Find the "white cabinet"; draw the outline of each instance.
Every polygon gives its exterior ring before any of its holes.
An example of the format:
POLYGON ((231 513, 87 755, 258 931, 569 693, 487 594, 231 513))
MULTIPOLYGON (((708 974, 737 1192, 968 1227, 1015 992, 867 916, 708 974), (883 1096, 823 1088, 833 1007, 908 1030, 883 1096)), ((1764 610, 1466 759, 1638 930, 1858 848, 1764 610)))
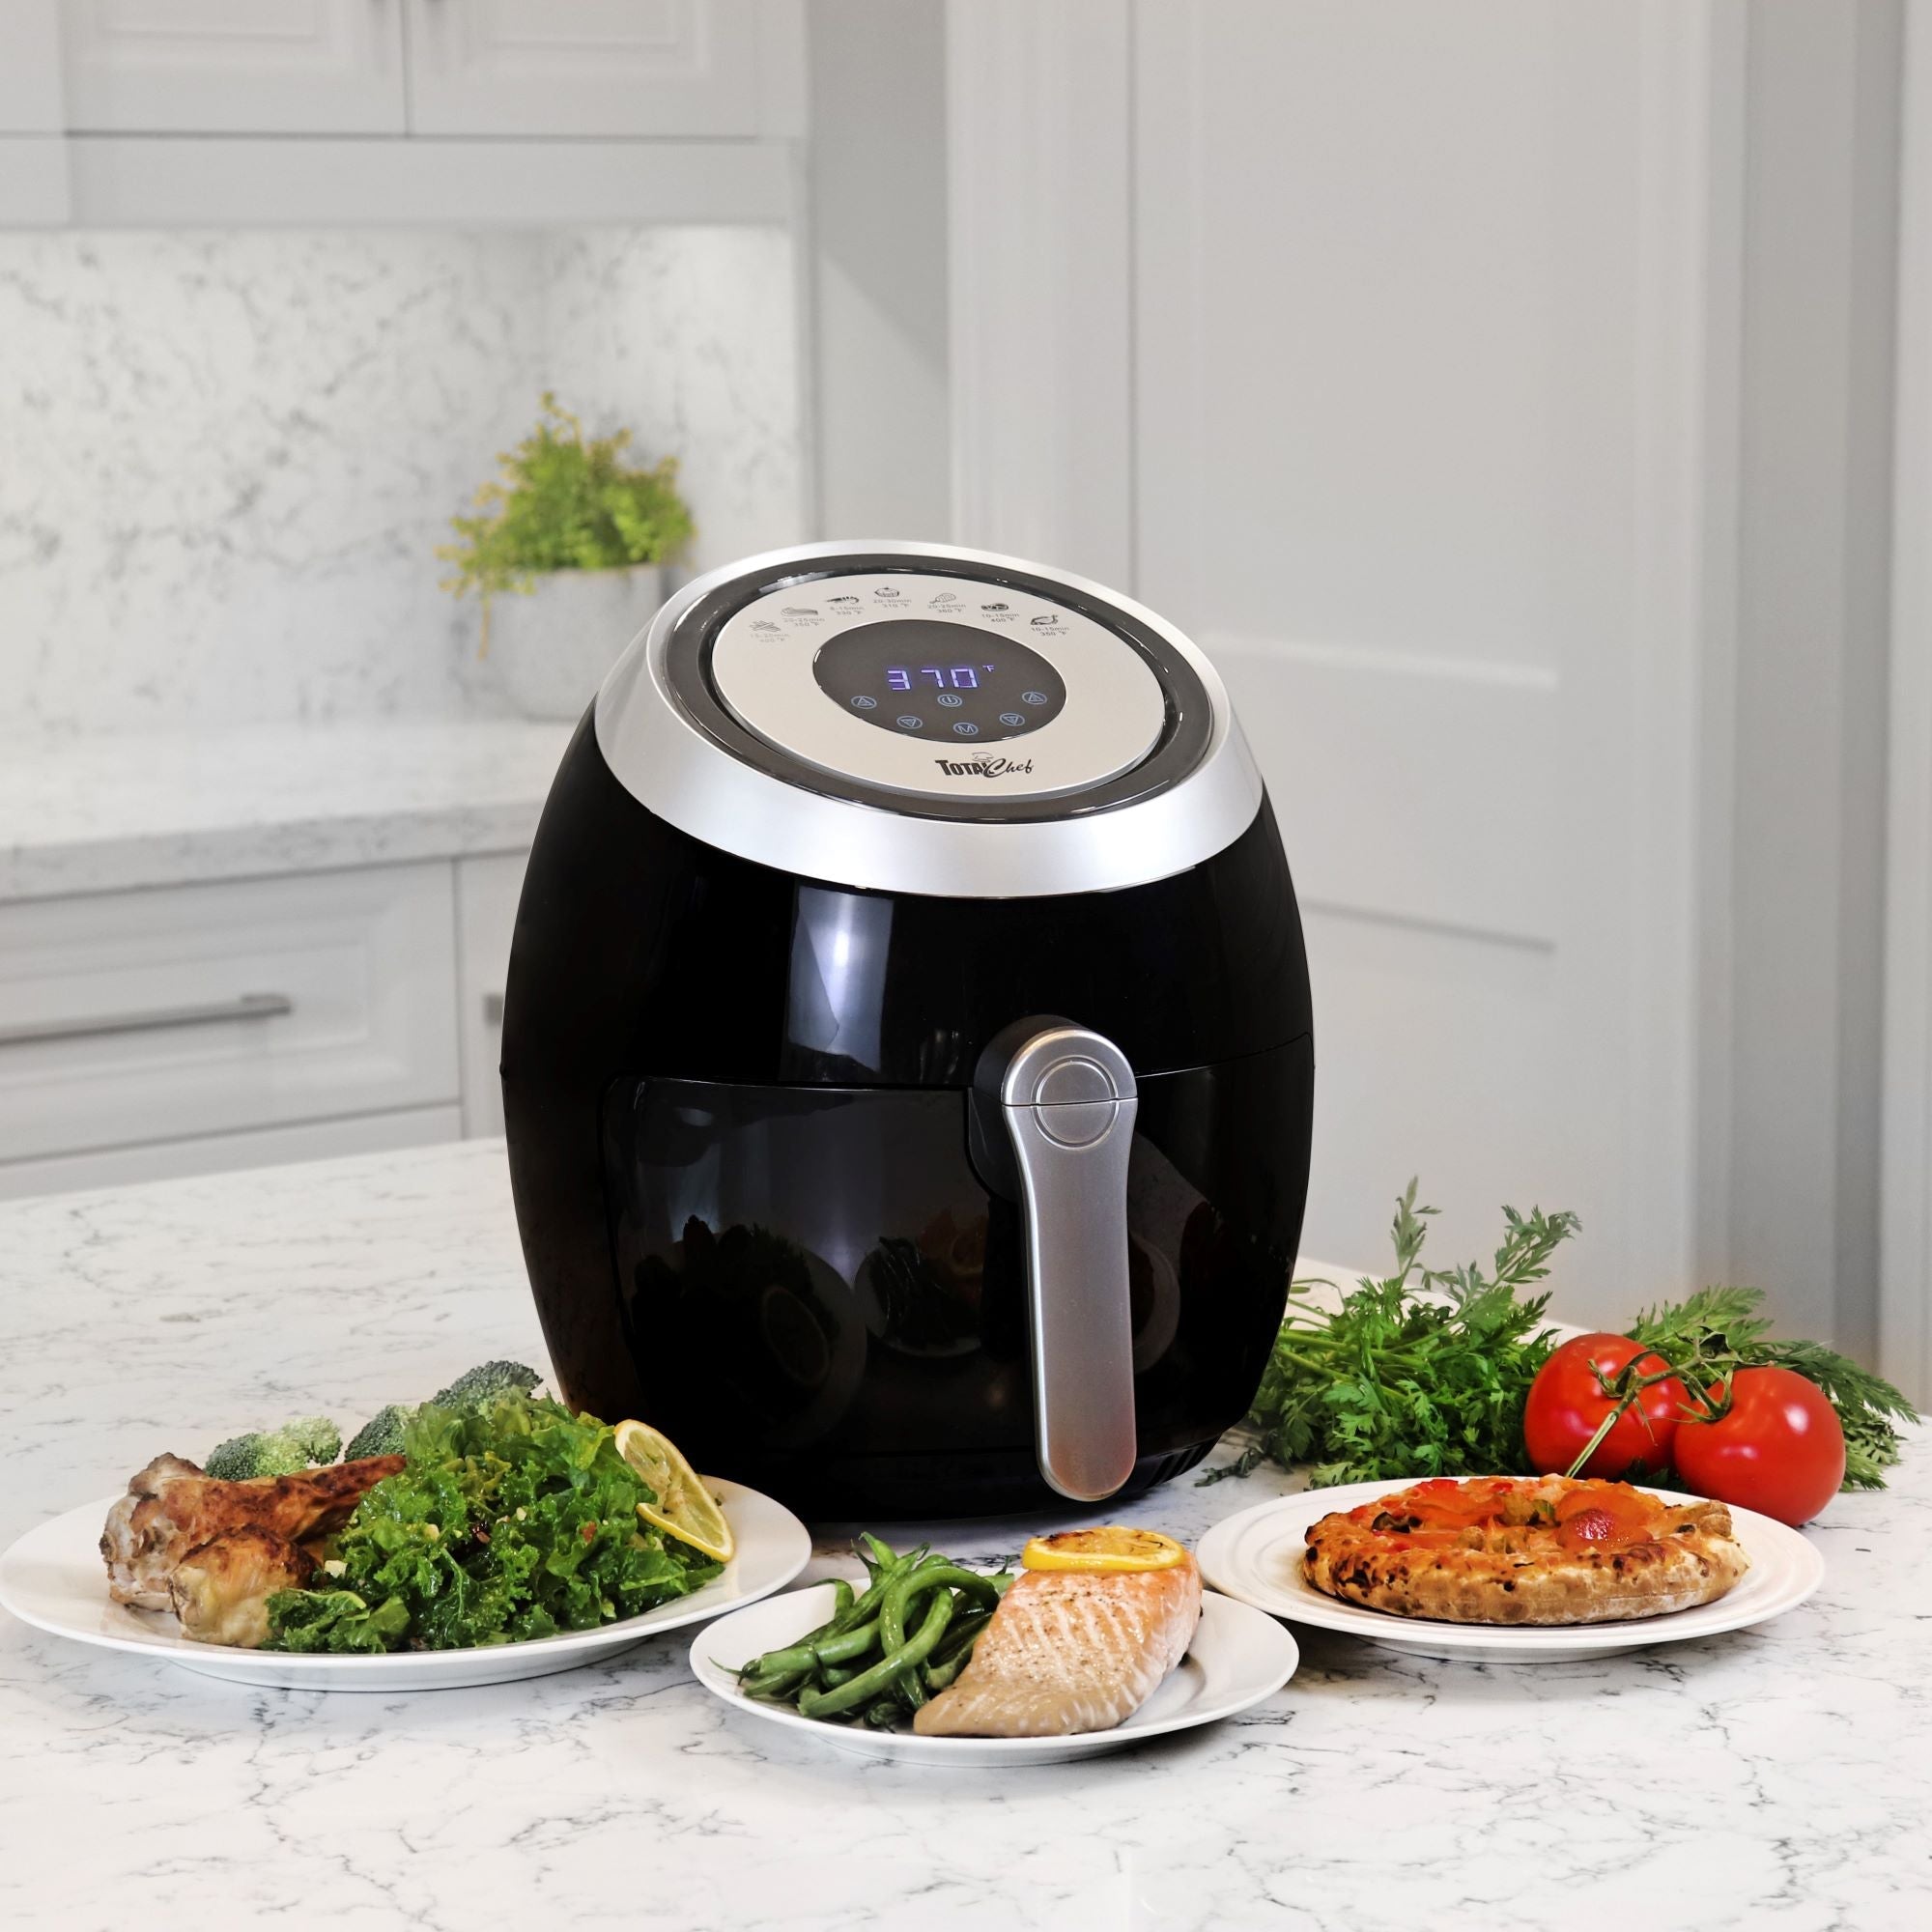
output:
POLYGON ((793 212, 794 171, 786 141, 805 132, 805 0, 0 0, 0 228, 66 224, 102 227, 273 226, 788 221, 793 212))
POLYGON ((0 908, 0 1163, 439 1106, 453 1108, 458 1099, 452 868, 435 863, 20 903, 0 908))
POLYGON ((506 962, 528 853, 513 853, 0 904, 0 1199, 407 1147, 502 1132, 498 1064, 506 962))
POLYGON ((58 134, 64 126, 59 77, 59 22, 55 0, 13 0, 6 16, 4 58, 0 58, 0 136, 58 134))
POLYGON ((429 135, 687 136, 753 135, 763 131, 759 81, 759 10, 753 0, 409 0, 410 129, 429 135))
POLYGON ((528 854, 519 853, 467 858, 457 864, 458 1005, 463 1094, 463 1133, 469 1138, 502 1133, 503 1120, 499 1072, 503 1005, 511 942, 528 854))
POLYGON ((70 212, 60 81, 58 0, 7 0, 0 39, 0 226, 41 226, 65 221, 70 212))
POLYGON ((401 134, 407 125, 401 0, 71 0, 60 9, 66 127, 75 132, 401 134))

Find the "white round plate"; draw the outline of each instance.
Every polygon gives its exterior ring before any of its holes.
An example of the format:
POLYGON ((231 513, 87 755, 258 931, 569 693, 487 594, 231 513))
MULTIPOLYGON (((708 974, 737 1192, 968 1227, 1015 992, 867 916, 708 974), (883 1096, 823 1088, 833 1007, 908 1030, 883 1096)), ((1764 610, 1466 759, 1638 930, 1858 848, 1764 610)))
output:
POLYGON ((758 1492, 720 1479, 708 1485, 723 1504, 736 1538, 736 1553, 722 1575, 697 1591, 643 1614, 588 1631, 478 1648, 365 1656, 282 1653, 223 1647, 185 1638, 172 1613, 132 1609, 110 1601, 98 1541, 114 1496, 75 1509, 24 1534, 0 1558, 0 1605, 30 1626, 80 1642, 156 1657, 208 1676, 247 1684, 295 1690, 393 1692, 498 1684, 553 1674, 614 1656, 660 1633, 710 1618, 776 1592, 794 1578, 811 1554, 810 1533, 792 1513, 758 1492))
POLYGON ((1092 1757, 1158 1735, 1228 1718, 1266 1698, 1288 1682, 1299 1662, 1294 1639, 1274 1621, 1226 1597, 1204 1591, 1202 1619, 1185 1659, 1140 1709, 1113 1730, 1042 1738, 945 1738, 866 1728, 806 1718, 778 1705, 749 1698, 738 1690, 737 1669, 754 1657, 793 1642, 831 1617, 836 1595, 828 1582, 763 1603, 723 1619, 694 1640, 691 1664, 701 1684, 735 1709, 856 1756, 985 1770, 1092 1757))
MULTIPOLYGON (((1478 1626, 1399 1616, 1352 1605, 1320 1592, 1305 1580, 1301 1561, 1306 1529, 1321 1518, 1398 1492, 1406 1483, 1382 1481, 1304 1492, 1249 1509, 1215 1525, 1201 1541, 1197 1554, 1204 1576, 1216 1589, 1272 1614, 1310 1626, 1340 1631, 1393 1649, 1430 1657, 1496 1662, 1570 1662, 1699 1637, 1750 1625, 1796 1606, 1813 1592, 1825 1577, 1822 1555, 1799 1532, 1767 1516, 1732 1507, 1733 1531, 1750 1558, 1750 1570, 1730 1592, 1712 1603, 1652 1618, 1572 1626, 1478 1626)), ((1671 1504, 1697 1500, 1675 1492, 1650 1491, 1671 1504)))

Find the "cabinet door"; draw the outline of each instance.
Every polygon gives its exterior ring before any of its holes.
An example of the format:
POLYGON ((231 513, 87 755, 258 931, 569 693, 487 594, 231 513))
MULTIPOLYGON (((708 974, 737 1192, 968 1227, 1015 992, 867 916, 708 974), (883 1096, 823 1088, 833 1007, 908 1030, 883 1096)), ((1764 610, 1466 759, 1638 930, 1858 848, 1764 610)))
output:
POLYGON ((49 135, 62 131, 58 24, 53 0, 15 0, 6 22, 5 57, 0 59, 0 135, 49 135))
POLYGON ((759 51, 761 8, 756 0, 408 0, 411 132, 439 135, 685 136, 754 134, 760 130, 759 51))
POLYGON ((405 126, 401 0, 75 0, 61 10, 68 127, 75 131, 236 133, 402 133, 405 126))
POLYGON ((1221 669, 1273 798, 1306 921, 1322 1082, 1306 1239, 1321 1251, 1375 1256, 1391 1197, 1419 1169, 1425 1199, 1444 1205, 1431 1255, 1486 1254, 1502 1200, 1577 1209, 1588 1236, 1563 1264, 1563 1313, 1580 1321, 1618 1314, 1635 1284, 1687 1278, 1695 1139, 1695 812, 1700 636, 1701 256, 1682 213, 1707 206, 1706 143, 1678 119, 1709 82, 1687 9, 1550 8, 1533 0, 1293 7, 1253 0, 1183 8, 1144 0, 1135 15, 1137 595, 1186 628, 1221 669))
POLYGON ((499 1071, 503 1004, 512 933, 528 856, 526 852, 464 859, 456 867, 458 946, 459 1024, 464 1137, 472 1138, 502 1133, 504 1127, 499 1071))
POLYGON ((0 906, 0 1162, 391 1111, 451 1105, 458 1093, 451 868, 436 862, 281 878, 219 882, 0 906))

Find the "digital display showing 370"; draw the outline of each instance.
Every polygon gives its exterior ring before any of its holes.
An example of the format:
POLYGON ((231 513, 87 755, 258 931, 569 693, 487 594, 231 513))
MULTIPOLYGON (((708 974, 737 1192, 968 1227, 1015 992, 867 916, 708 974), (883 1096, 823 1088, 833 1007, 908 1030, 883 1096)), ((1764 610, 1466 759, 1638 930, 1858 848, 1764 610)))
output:
POLYGON ((920 619, 894 619, 855 628, 826 641, 813 660, 814 678, 828 698, 863 721, 898 735, 932 739, 952 744, 984 744, 1026 736, 1059 714, 1065 702, 1065 686, 1048 660, 1018 639, 955 623, 920 619))

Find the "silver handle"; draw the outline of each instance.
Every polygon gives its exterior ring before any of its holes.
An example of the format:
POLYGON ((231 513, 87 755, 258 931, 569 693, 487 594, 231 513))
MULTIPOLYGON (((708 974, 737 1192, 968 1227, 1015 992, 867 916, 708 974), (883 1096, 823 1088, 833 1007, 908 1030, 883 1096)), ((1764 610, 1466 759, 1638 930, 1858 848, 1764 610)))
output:
POLYGON ((282 994, 253 993, 230 1001, 75 1019, 36 1022, 0 1028, 0 1047, 38 1042, 58 1041, 283 1016, 294 1012, 294 1002, 282 994))
POLYGON ((1132 1474, 1137 1453, 1128 1273, 1127 1174, 1137 1102, 1135 1079, 1124 1055, 1103 1037, 1066 1025, 1037 1033, 1016 1051, 1001 1083, 1002 1110, 1019 1169, 1025 1226, 1038 1467, 1046 1483, 1068 1499, 1092 1503, 1116 1493, 1132 1474))

